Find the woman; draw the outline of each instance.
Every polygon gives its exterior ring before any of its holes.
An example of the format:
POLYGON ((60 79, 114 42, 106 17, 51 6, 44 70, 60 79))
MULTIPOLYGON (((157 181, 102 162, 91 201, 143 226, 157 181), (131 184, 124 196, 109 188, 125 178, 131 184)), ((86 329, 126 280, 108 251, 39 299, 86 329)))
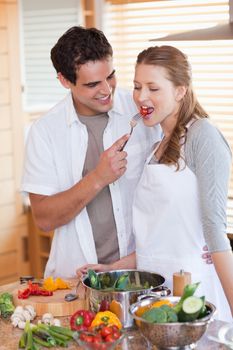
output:
POLYGON ((231 162, 231 152, 227 143, 220 132, 207 120, 208 116, 197 100, 192 89, 191 74, 191 69, 186 56, 176 48, 169 46, 149 47, 138 55, 135 71, 134 86, 134 99, 138 107, 144 106, 153 107, 154 111, 142 119, 144 123, 148 128, 160 123, 163 130, 163 139, 155 147, 148 159, 141 178, 135 193, 133 209, 133 220, 136 245, 136 252, 109 266, 94 266, 98 270, 134 267, 136 262, 136 268, 161 273, 166 279, 166 285, 172 287, 172 274, 181 269, 192 272, 192 282, 201 281, 198 291, 217 306, 219 319, 231 321, 233 310, 233 257, 230 244, 226 234, 226 209, 228 185, 231 162), (213 261, 213 265, 206 264, 201 257, 202 248, 206 241, 213 261))

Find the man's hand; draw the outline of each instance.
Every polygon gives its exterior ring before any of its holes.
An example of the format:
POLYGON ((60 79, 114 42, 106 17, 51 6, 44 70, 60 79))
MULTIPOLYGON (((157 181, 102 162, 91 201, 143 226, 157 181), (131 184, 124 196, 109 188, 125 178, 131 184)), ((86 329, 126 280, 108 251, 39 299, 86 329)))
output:
POLYGON ((204 251, 206 252, 202 254, 202 258, 205 260, 206 264, 213 264, 212 258, 210 253, 209 253, 207 245, 206 244, 203 248, 203 252, 204 251))
POLYGON ((104 187, 115 181, 119 178, 124 174, 126 170, 127 160, 126 161, 127 154, 125 151, 121 151, 122 147, 129 138, 130 136, 128 133, 115 142, 111 147, 106 150, 101 154, 99 162, 97 166, 93 171, 98 179, 98 183, 100 187, 104 187))

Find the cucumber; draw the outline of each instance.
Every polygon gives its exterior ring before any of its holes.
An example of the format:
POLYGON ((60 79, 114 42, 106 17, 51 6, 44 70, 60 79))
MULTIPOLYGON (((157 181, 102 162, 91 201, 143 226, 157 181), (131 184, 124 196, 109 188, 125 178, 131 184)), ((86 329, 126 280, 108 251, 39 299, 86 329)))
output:
POLYGON ((188 284, 186 285, 184 289, 183 293, 178 303, 174 306, 174 310, 177 314, 181 311, 184 300, 189 297, 194 295, 194 294, 200 283, 201 282, 196 282, 198 283, 188 284))
POLYGON ((203 301, 203 306, 201 310, 199 315, 198 316, 199 319, 205 317, 208 313, 207 308, 205 304, 205 296, 202 296, 201 298, 203 301))
POLYGON ((203 298, 196 297, 194 296, 190 296, 183 301, 181 310, 178 314, 178 318, 180 322, 190 322, 196 320, 203 309, 204 302, 203 298))

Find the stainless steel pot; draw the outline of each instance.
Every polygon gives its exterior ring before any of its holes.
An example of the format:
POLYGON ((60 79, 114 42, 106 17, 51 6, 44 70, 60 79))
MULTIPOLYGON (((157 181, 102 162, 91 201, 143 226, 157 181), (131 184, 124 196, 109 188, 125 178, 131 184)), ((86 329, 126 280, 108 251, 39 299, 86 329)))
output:
MULTIPOLYGON (((90 287, 90 282, 88 276, 83 276, 82 283, 85 289, 86 297, 89 301, 89 306, 92 311, 96 312, 100 311, 103 307, 108 309, 116 314, 120 320, 124 328, 128 328, 133 326, 133 319, 129 312, 129 306, 137 301, 139 295, 151 295, 155 297, 159 297, 168 295, 171 293, 169 289, 163 286, 165 279, 162 275, 156 273, 152 273, 144 271, 134 270, 116 270, 108 272, 114 281, 120 276, 128 271, 131 283, 135 283, 137 285, 143 285, 148 281, 150 288, 137 290, 133 291, 118 291, 98 290, 90 287)), ((103 275, 106 273, 98 273, 98 275, 103 275)))

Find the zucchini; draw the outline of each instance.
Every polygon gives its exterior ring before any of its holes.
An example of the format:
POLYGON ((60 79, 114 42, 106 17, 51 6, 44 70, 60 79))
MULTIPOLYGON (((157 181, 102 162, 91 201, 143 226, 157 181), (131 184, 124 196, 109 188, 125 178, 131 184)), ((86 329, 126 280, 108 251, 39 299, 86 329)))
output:
POLYGON ((203 298, 196 297, 194 296, 190 296, 183 301, 182 308, 178 314, 178 318, 180 322, 191 322, 197 319, 203 308, 204 303, 203 298))

